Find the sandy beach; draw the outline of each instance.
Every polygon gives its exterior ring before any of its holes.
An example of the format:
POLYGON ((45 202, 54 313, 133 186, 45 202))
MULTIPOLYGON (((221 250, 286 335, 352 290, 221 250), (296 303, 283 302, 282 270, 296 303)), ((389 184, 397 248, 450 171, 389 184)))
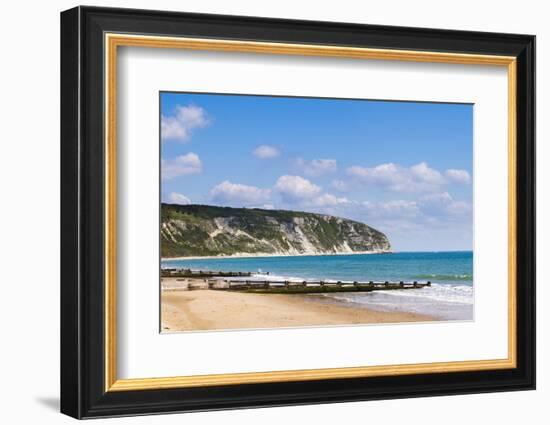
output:
MULTIPOLYGON (((431 316, 402 312, 393 312, 377 311, 348 304, 330 302, 314 296, 274 294, 256 294, 210 290, 206 289, 186 290, 186 282, 164 278, 161 304, 162 308, 161 325, 162 332, 235 329, 248 329, 361 324, 430 321, 435 319, 431 316)), ((201 283, 195 282, 197 286, 201 283)))

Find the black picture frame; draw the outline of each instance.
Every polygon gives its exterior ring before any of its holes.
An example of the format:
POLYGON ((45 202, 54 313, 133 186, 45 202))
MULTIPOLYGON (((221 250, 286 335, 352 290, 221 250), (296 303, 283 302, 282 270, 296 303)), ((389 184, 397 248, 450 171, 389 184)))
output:
POLYGON ((489 33, 275 19, 91 7, 77 7, 61 13, 61 366, 61 412, 76 418, 82 418, 321 403, 535 389, 535 37, 531 35, 489 33), (103 139, 104 135, 104 32, 129 33, 322 45, 514 56, 517 60, 517 367, 512 369, 286 382, 114 392, 105 392, 104 287, 104 184, 105 172, 103 139))

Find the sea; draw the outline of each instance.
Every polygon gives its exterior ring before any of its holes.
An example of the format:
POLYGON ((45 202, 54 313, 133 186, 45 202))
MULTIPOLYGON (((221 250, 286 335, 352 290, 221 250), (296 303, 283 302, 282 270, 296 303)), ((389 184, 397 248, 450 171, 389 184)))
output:
POLYGON ((195 270, 243 271, 257 273, 259 279, 299 281, 308 280, 343 281, 406 281, 431 282, 432 286, 411 290, 402 290, 323 294, 327 302, 346 303, 381 311, 401 311, 426 314, 441 320, 472 320, 474 300, 473 263, 473 251, 452 251, 450 252, 398 252, 382 254, 322 255, 244 257, 177 259, 163 259, 160 266, 164 268, 189 268, 195 270), (260 273, 270 272, 268 277, 260 273))

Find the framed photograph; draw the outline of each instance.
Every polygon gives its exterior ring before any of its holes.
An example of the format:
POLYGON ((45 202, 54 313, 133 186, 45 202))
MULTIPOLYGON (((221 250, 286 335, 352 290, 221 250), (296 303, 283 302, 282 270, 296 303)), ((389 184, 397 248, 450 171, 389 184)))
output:
POLYGON ((119 9, 79 7, 61 13, 61 189, 62 193, 61 370, 61 412, 81 418, 533 389, 535 385, 535 118, 535 36, 119 9))

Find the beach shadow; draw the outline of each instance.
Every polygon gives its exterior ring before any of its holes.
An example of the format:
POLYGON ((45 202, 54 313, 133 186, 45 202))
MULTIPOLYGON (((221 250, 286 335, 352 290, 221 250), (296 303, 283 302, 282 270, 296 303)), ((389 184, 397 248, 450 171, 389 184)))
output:
POLYGON ((60 402, 58 397, 37 397, 36 396, 35 401, 44 406, 48 408, 57 412, 59 411, 60 407, 60 402))

